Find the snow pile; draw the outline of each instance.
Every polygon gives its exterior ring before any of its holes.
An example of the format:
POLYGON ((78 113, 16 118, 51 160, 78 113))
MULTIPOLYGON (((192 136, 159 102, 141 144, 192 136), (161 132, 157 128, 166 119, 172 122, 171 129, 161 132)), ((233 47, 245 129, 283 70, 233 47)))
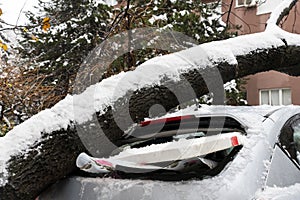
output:
POLYGON ((158 21, 159 20, 166 21, 167 19, 167 14, 165 13, 166 14, 162 14, 158 16, 154 15, 148 20, 153 26, 154 22, 158 21))
POLYGON ((279 188, 281 187, 268 187, 263 191, 258 192, 256 195, 256 199, 259 200, 299 200, 300 196, 300 183, 297 183, 297 184, 287 187, 279 188))
POLYGON ((95 0, 96 3, 106 4, 110 6, 114 6, 118 4, 117 0, 95 0))

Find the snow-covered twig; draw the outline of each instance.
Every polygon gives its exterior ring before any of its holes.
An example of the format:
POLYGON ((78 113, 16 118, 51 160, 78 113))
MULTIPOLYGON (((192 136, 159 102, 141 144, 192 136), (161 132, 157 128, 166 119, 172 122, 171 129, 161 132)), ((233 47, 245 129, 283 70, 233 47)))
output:
POLYGON ((11 128, 11 124, 9 120, 6 118, 8 117, 2 116, 5 123, 7 124, 8 128, 11 128))

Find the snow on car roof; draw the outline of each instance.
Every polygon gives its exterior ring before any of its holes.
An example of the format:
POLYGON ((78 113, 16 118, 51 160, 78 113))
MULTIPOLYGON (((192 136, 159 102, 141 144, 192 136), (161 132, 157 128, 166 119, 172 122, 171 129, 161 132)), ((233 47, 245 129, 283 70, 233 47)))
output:
POLYGON ((286 200, 286 199, 293 200, 298 200, 300 195, 300 183, 299 183, 286 187, 282 187, 284 188, 273 186, 275 187, 268 187, 263 191, 261 191, 257 192, 256 197, 256 199, 261 200, 267 199, 286 200))

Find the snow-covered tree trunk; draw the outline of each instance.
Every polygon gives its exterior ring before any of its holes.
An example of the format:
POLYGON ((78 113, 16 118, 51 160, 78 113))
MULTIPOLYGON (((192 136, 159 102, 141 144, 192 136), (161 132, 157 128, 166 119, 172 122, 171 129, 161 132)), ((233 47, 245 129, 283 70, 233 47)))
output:
POLYGON ((81 94, 67 97, 52 108, 41 112, 13 129, 4 137, 0 139, 1 150, 0 155, 0 199, 34 199, 43 190, 53 183, 69 174, 75 170, 75 160, 77 155, 87 148, 81 143, 86 139, 78 136, 78 132, 86 132, 88 140, 100 141, 94 145, 88 146, 88 151, 103 155, 109 154, 114 148, 108 141, 105 135, 117 144, 126 129, 134 122, 138 122, 149 116, 149 109, 154 117, 160 114, 161 109, 152 109, 154 105, 160 104, 167 111, 175 107, 180 103, 213 91, 217 100, 217 92, 223 92, 223 88, 219 87, 217 78, 222 83, 254 73, 271 70, 277 70, 296 76, 300 75, 300 35, 288 33, 276 26, 277 21, 282 15, 284 8, 291 8, 290 5, 294 5, 298 0, 285 0, 271 16, 266 32, 242 36, 227 40, 208 43, 179 52, 150 60, 139 67, 135 71, 119 74, 90 87, 81 94), (98 130, 93 128, 96 120, 105 134, 98 130), (117 84, 119 88, 113 93, 109 93, 111 87, 117 84), (149 77, 149 65, 157 67, 149 77), (95 102, 89 103, 90 97, 95 98, 95 102))

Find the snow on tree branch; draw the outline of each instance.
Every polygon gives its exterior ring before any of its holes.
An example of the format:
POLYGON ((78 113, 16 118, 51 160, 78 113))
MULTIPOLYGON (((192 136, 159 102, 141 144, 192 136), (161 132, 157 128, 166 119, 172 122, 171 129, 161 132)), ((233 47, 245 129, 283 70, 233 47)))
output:
POLYGON ((267 22, 267 28, 272 25, 279 25, 280 21, 286 16, 288 15, 290 11, 295 5, 298 1, 299 0, 283 0, 285 1, 281 2, 271 14, 269 20, 267 22))

